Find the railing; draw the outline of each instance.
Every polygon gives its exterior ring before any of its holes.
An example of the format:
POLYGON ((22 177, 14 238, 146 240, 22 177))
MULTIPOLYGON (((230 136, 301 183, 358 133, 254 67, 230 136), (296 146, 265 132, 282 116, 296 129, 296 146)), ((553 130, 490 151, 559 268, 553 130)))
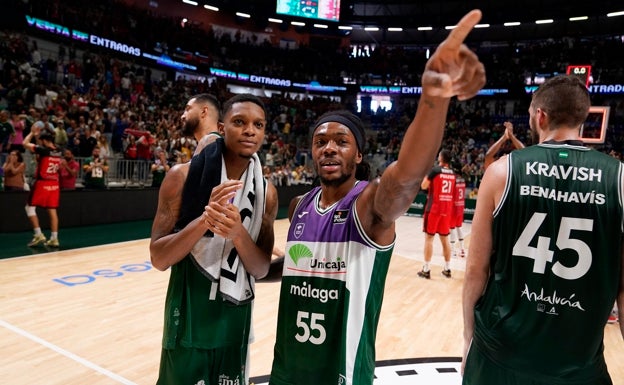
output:
MULTIPOLYGON (((122 187, 147 187, 151 186, 152 180, 151 165, 151 161, 147 160, 130 160, 114 157, 108 159, 109 169, 105 176, 105 183, 109 188, 122 187)), ((80 169, 76 180, 77 185, 84 184, 84 171, 83 166, 87 158, 76 157, 76 161, 80 164, 80 169)))

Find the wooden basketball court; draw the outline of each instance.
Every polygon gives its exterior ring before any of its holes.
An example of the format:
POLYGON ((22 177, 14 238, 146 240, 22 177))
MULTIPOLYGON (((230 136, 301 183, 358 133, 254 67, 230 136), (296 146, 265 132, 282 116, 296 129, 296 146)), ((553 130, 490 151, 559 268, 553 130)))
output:
MULTIPOLYGON (((79 385, 137 384, 142 385, 154 384, 157 379, 163 320, 163 307, 169 273, 156 271, 149 263, 148 239, 0 260, 0 347, 3 353, 0 358, 0 383, 15 385, 46 384, 79 385)), ((421 266, 424 235, 421 231, 421 218, 404 216, 398 220, 396 249, 390 267, 377 341, 377 360, 437 357, 461 357, 462 343, 461 290, 464 260, 453 259, 453 279, 447 279, 440 274, 442 262, 441 249, 436 238, 431 281, 420 279, 415 275, 421 266)), ((257 284, 254 317, 255 342, 251 345, 251 377, 270 374, 280 282, 257 284)), ((615 384, 624 385, 624 344, 617 324, 605 326, 606 359, 615 384)), ((288 224, 287 220, 277 220, 276 225, 276 245, 283 248, 288 224)), ((469 233, 471 224, 464 224, 464 232, 469 233)))

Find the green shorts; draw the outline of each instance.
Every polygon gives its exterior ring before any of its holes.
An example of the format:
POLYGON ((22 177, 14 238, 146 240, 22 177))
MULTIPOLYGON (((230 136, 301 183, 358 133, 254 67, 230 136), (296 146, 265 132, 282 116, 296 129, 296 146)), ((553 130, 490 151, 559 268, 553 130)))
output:
POLYGON ((192 384, 215 385, 224 384, 248 385, 248 345, 241 346, 231 346, 213 349, 202 349, 179 347, 172 349, 162 349, 158 381, 156 385, 169 385, 192 384))
MULTIPOLYGON (((466 361, 462 383, 462 385, 499 385, 503 384, 508 385, 554 385, 551 381, 544 381, 533 379, 531 373, 522 374, 502 367, 493 362, 478 349, 473 343, 470 348, 466 361)), ((613 385, 605 366, 604 375, 600 378, 590 382, 573 382, 577 385, 613 385)), ((559 384, 570 383, 568 382, 562 382, 559 384)))

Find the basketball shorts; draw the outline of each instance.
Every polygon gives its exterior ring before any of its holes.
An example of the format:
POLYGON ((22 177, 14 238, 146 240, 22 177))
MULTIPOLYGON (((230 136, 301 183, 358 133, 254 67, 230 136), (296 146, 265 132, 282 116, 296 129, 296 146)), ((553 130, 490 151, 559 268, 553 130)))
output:
MULTIPOLYGON (((472 343, 466 361, 462 383, 462 385, 499 385, 503 384, 532 385, 555 385, 570 384, 570 382, 563 380, 554 384, 550 381, 544 381, 531 378, 531 373, 520 373, 502 367, 493 362, 472 343)), ((573 385, 613 385, 605 366, 605 372, 603 376, 591 382, 574 382, 573 385)))
POLYGON ((213 349, 207 349, 187 348, 179 346, 173 349, 162 349, 158 381, 157 385, 199 384, 208 385, 233 384, 248 384, 248 345, 241 346, 230 346, 213 349))
POLYGON ((453 209, 453 214, 451 218, 450 228, 453 229, 453 228, 462 227, 464 219, 464 207, 462 206, 455 206, 453 209))
POLYGON ((50 180, 36 180, 29 196, 28 203, 31 206, 52 209, 58 208, 60 199, 60 189, 58 181, 50 180))
POLYGON ((433 235, 438 234, 442 236, 447 236, 450 232, 450 226, 451 216, 443 214, 443 215, 431 212, 425 212, 423 220, 423 231, 429 235, 433 235))

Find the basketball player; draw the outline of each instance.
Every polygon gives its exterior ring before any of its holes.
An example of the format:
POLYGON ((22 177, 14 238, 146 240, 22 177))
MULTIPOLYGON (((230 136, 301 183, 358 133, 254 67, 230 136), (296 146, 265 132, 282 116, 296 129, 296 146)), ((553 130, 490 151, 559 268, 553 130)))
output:
POLYGON ((60 246, 58 238, 59 223, 57 211, 60 199, 59 171, 62 155, 62 151, 55 146, 54 136, 49 130, 41 129, 34 125, 31 131, 24 139, 23 144, 25 149, 35 154, 37 158, 37 164, 34 184, 31 190, 25 210, 33 228, 34 234, 33 238, 27 245, 31 247, 43 245, 56 248, 60 246), (46 241, 46 237, 42 233, 36 211, 37 207, 46 208, 50 219, 51 234, 50 239, 46 241), (41 143, 40 145, 32 143, 33 137, 41 143))
POLYGON ((220 103, 212 94, 199 94, 190 98, 185 107, 184 113, 181 118, 183 125, 182 130, 182 134, 189 137, 192 136, 197 140, 197 145, 193 155, 199 154, 205 146, 211 143, 219 137, 218 124, 220 117, 220 103))
POLYGON ((418 276, 423 278, 430 279, 430 264, 433 252, 433 241, 436 234, 438 234, 443 248, 443 253, 445 264, 442 274, 447 278, 451 278, 450 262, 451 258, 451 249, 448 237, 451 226, 451 219, 453 215, 455 203, 454 194, 456 178, 454 172, 450 167, 451 155, 450 150, 441 150, 438 156, 438 165, 433 168, 421 183, 421 188, 428 191, 428 195, 423 217, 423 232, 425 232, 424 257, 424 264, 422 270, 418 272, 418 276))
POLYGON ((283 266, 277 330, 270 385, 312 385, 322 384, 369 385, 373 383, 375 360, 375 336, 380 314, 385 280, 395 240, 395 220, 406 212, 420 188, 420 183, 430 168, 441 142, 450 99, 455 94, 462 100, 473 97, 485 83, 485 71, 475 54, 461 43, 481 17, 481 11, 473 11, 464 17, 427 62, 422 79, 423 90, 416 116, 406 131, 398 159, 386 169, 381 178, 369 183, 358 170, 363 161, 366 139, 362 121, 350 112, 340 111, 324 113, 314 125, 311 149, 313 162, 320 181, 320 187, 315 187, 298 201, 291 217, 283 266))
POLYGON ((251 341, 250 335, 254 280, 267 275, 274 243, 273 223, 277 214, 277 192, 274 186, 264 180, 260 163, 256 153, 262 145, 266 124, 266 114, 263 102, 253 95, 241 94, 233 97, 224 104, 223 122, 218 124, 221 137, 209 145, 185 167, 173 167, 166 175, 159 192, 159 202, 153 225, 150 246, 151 260, 154 267, 163 271, 171 267, 170 277, 165 306, 165 326, 158 384, 248 384, 248 345, 251 341))
POLYGON ((465 255, 464 242, 464 235, 462 230, 464 219, 464 214, 466 194, 466 184, 460 170, 456 169, 455 174, 456 178, 455 183, 453 212, 451 218, 450 240, 451 254, 452 258, 458 256, 464 259, 465 255))
MULTIPOLYGON (((464 335, 464 385, 517 384, 547 385, 558 384, 612 384, 603 355, 604 328, 616 298, 620 317, 624 314, 624 275, 622 271, 623 195, 623 166, 617 159, 583 146, 578 131, 588 115, 590 100, 586 85, 574 76, 562 75, 547 80, 534 94, 529 108, 531 132, 537 145, 514 151, 490 165, 485 174, 478 195, 463 289, 464 335)), ((619 325, 624 337, 624 326, 619 325)))

